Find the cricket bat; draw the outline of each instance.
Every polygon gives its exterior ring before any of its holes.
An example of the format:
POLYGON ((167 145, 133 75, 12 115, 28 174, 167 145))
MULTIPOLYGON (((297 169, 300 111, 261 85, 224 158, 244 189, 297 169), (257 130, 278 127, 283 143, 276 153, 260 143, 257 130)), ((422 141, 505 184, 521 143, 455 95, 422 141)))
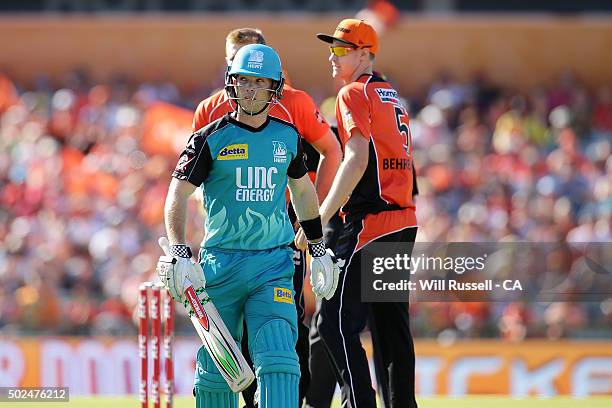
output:
MULTIPOLYGON (((240 392, 247 388, 255 378, 254 374, 220 316, 216 308, 205 291, 199 293, 203 298, 202 302, 190 282, 186 282, 186 287, 184 294, 194 312, 190 318, 195 329, 216 366, 230 387, 234 392, 240 392)), ((166 256, 172 257, 168 238, 160 237, 158 241, 166 256)))

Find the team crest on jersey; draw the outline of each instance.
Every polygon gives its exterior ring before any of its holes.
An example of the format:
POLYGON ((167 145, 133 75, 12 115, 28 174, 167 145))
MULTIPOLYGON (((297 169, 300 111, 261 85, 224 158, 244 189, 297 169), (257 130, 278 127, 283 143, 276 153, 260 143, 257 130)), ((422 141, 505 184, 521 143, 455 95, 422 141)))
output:
POLYGON ((287 149, 285 143, 281 141, 273 141, 273 150, 274 162, 277 163, 285 163, 287 160, 287 149))
POLYGON ((250 53, 249 59, 247 64, 248 68, 257 69, 261 69, 263 66, 264 53, 260 50, 251 50, 250 53))
POLYGON ((224 147, 220 150, 216 160, 243 160, 248 159, 248 144, 233 144, 224 147))
POLYGON ((293 295, 291 290, 290 289, 282 288, 274 288, 274 300, 275 302, 279 302, 293 304, 293 295))
POLYGON ((382 88, 375 88, 375 91, 378 95, 382 103, 391 103, 395 105, 400 106, 401 104, 398 93, 394 89, 382 88))

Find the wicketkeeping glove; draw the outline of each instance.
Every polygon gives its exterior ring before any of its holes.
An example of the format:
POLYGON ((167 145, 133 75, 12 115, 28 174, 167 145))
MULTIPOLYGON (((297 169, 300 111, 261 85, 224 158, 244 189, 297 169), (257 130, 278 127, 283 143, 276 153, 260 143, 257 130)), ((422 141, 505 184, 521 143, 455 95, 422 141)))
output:
POLYGON ((173 245, 171 248, 166 237, 159 238, 159 243, 166 255, 160 256, 156 269, 161 281, 163 282, 173 299, 178 302, 183 302, 184 298, 184 290, 191 284, 195 290, 205 287, 206 282, 202 268, 191 260, 192 253, 189 247, 185 245, 173 245))
POLYGON ((331 249, 325 247, 323 240, 313 243, 308 242, 308 247, 312 258, 311 265, 311 272, 310 281, 313 292, 317 297, 324 298, 328 300, 332 298, 337 288, 340 270, 336 262, 336 259, 331 249))

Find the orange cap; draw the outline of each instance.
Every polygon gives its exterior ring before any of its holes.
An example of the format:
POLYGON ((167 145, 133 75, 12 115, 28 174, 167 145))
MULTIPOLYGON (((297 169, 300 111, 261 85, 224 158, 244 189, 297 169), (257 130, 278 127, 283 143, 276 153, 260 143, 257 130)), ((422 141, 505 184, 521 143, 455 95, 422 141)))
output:
POLYGON ((363 20, 351 19, 345 19, 340 22, 336 28, 333 35, 329 35, 321 33, 317 33, 317 38, 327 43, 331 43, 335 40, 349 44, 359 48, 368 48, 372 54, 376 54, 378 49, 378 37, 376 32, 372 26, 363 20))

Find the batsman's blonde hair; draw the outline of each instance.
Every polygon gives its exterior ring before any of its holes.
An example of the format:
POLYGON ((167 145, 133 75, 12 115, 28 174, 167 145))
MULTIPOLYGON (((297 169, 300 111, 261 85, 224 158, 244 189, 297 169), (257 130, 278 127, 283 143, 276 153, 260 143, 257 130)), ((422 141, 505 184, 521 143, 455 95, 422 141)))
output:
POLYGON ((229 32, 226 38, 226 42, 233 44, 243 45, 250 44, 266 44, 262 31, 256 28, 247 28, 241 28, 235 29, 229 32))

